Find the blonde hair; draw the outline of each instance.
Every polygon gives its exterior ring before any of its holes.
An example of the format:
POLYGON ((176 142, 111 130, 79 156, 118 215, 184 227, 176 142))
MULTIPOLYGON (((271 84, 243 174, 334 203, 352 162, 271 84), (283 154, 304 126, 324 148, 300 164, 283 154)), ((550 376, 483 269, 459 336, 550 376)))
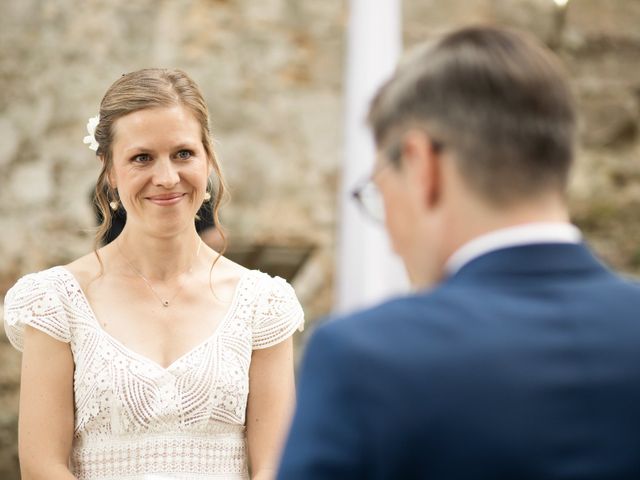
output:
POLYGON ((120 118, 131 113, 148 108, 168 107, 179 105, 188 109, 200 125, 202 142, 209 162, 215 174, 215 185, 211 185, 212 191, 212 213, 214 224, 219 231, 224 243, 221 254, 226 250, 226 238, 220 224, 218 214, 221 203, 227 192, 220 166, 214 151, 210 131, 208 109, 198 85, 184 72, 177 69, 167 69, 149 68, 125 74, 111 85, 105 94, 100 105, 99 122, 95 131, 95 138, 99 146, 96 153, 102 160, 102 168, 97 180, 95 192, 95 201, 102 215, 102 222, 97 230, 94 246, 96 253, 102 239, 111 227, 112 215, 109 203, 117 199, 117 194, 108 181, 110 172, 113 166, 113 156, 112 147, 114 139, 114 124, 120 118))

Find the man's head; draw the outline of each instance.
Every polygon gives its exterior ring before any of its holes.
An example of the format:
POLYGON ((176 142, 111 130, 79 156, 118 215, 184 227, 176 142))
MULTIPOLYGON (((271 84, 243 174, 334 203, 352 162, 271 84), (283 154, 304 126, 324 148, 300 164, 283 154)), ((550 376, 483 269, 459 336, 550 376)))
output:
POLYGON ((384 170, 376 181, 383 194, 387 211, 387 225, 397 251, 418 283, 429 283, 439 278, 445 260, 452 251, 473 236, 500 226, 551 216, 550 205, 562 205, 574 149, 575 115, 572 96, 561 67, 551 52, 528 37, 511 31, 492 27, 471 27, 458 30, 412 51, 374 98, 369 115, 381 162, 390 162, 392 167, 384 170), (518 218, 517 211, 528 211, 527 218, 518 218), (411 272, 412 268, 430 270, 426 272, 411 272))

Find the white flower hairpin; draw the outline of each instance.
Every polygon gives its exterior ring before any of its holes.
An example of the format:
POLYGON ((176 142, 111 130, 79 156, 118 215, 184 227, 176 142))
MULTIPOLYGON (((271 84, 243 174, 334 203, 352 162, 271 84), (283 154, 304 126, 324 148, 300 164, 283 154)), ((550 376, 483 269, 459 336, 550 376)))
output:
POLYGON ((96 114, 96 116, 89 118, 86 128, 89 135, 85 136, 83 140, 83 143, 87 144, 92 151, 97 151, 99 144, 96 140, 95 136, 95 132, 100 120, 100 116, 96 114))

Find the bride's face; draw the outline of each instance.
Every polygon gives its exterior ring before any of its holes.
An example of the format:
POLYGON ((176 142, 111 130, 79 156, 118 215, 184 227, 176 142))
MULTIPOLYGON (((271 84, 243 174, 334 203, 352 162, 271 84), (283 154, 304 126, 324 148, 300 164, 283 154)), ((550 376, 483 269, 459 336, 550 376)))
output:
POLYGON ((201 127, 192 113, 181 105, 136 111, 120 118, 114 123, 113 164, 109 177, 112 187, 117 189, 122 204, 127 213, 127 224, 164 236, 172 234, 194 225, 194 216, 203 202, 206 191, 209 165, 201 137, 201 127))

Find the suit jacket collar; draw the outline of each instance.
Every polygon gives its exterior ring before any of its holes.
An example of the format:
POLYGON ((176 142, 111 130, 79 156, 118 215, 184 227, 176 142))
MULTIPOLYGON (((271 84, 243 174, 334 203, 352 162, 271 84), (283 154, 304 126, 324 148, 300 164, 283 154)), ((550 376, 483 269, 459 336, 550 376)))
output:
POLYGON ((583 243, 576 244, 560 243, 544 243, 509 247, 492 251, 473 259, 447 280, 447 282, 463 283, 468 282, 477 283, 496 275, 501 276, 555 274, 561 273, 568 274, 585 274, 608 273, 609 271, 590 251, 583 243))
POLYGON ((476 237, 466 243, 453 253, 446 263, 445 270, 450 276, 454 274, 467 263, 475 258, 492 251, 509 247, 542 243, 579 243, 582 239, 579 229, 567 222, 533 222, 511 226, 491 231, 476 237))

